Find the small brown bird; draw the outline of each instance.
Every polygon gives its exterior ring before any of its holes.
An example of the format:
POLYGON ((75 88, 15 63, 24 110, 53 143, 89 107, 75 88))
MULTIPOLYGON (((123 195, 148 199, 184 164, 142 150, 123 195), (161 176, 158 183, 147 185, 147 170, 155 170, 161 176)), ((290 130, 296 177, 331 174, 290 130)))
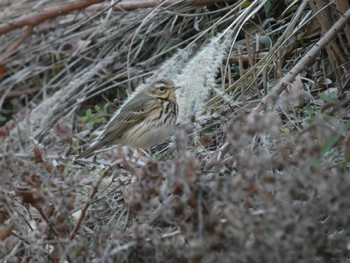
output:
POLYGON ((95 150, 100 149, 107 146, 111 146, 115 144, 128 145, 133 147, 146 149, 163 141, 174 131, 176 120, 178 113, 178 105, 176 101, 175 92, 179 87, 174 86, 172 82, 164 79, 160 79, 150 84, 138 94, 133 97, 107 125, 101 135, 97 138, 97 142, 88 148, 76 158, 86 158, 92 155, 95 150))

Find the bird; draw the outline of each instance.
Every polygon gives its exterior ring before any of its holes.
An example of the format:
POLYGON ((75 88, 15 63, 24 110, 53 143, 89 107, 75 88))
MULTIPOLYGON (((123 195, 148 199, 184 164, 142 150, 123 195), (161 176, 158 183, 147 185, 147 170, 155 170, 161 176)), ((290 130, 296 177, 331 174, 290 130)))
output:
POLYGON ((100 136, 97 138, 96 142, 76 157, 78 159, 91 157, 96 150, 114 145, 127 145, 136 148, 147 149, 164 141, 174 131, 179 108, 176 100, 175 91, 181 87, 175 85, 171 80, 165 79, 159 79, 146 85, 147 86, 134 96, 120 109, 119 113, 108 122, 100 136))

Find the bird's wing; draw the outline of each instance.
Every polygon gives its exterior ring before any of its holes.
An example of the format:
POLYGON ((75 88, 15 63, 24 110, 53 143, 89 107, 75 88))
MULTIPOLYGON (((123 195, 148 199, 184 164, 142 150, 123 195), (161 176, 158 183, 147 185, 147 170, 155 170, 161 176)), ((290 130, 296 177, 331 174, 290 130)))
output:
POLYGON ((149 96, 142 96, 139 98, 135 98, 125 105, 118 115, 108 124, 96 143, 87 149, 81 154, 76 158, 86 158, 92 155, 92 153, 96 150, 106 146, 109 146, 116 143, 125 133, 128 130, 132 127, 142 122, 147 116, 152 111, 158 107, 157 103, 155 99, 149 96))
POLYGON ((103 141, 109 141, 111 144, 123 135, 128 130, 132 127, 142 122, 153 109, 157 106, 156 102, 153 97, 147 96, 142 96, 142 97, 134 99, 127 103, 116 117, 109 123, 104 131, 101 135, 100 140, 103 141))

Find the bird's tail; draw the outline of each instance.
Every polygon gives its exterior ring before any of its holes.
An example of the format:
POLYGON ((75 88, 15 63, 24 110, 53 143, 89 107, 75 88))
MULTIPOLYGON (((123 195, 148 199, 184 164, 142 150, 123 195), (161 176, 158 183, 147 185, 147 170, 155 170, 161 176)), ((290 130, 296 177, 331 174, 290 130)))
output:
POLYGON ((96 150, 104 146, 105 145, 100 142, 97 142, 97 143, 89 147, 79 155, 75 158, 78 159, 87 158, 91 156, 94 152, 96 150))

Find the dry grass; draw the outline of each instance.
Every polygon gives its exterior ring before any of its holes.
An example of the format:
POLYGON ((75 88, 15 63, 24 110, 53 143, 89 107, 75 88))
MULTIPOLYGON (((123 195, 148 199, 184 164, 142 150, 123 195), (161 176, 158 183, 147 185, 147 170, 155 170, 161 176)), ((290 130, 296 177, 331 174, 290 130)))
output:
MULTIPOLYGON (((281 1, 269 7, 270 1, 234 2, 199 6, 182 3, 127 12, 88 10, 73 12, 39 24, 16 52, 0 63, 0 121, 4 124, 0 131, 0 167, 2 183, 0 189, 0 258, 6 262, 232 262, 349 262, 350 187, 349 168, 350 153, 349 94, 349 44, 342 32, 319 57, 304 69, 282 94, 266 102, 266 111, 251 115, 252 111, 278 80, 294 67, 321 36, 315 11, 318 7, 304 3, 287 6, 281 1), (84 143, 90 141, 131 92, 142 87, 143 83, 164 75, 184 86, 179 98, 181 116, 173 138, 151 149, 152 157, 148 157, 132 149, 116 147, 99 154, 96 160, 74 160, 84 143)), ((0 23, 16 17, 24 10, 52 6, 46 1, 25 1, 10 3, 0 1, 8 12, 0 14, 0 23)), ((19 38, 19 29, 0 36, 0 55, 19 38)), ((327 8, 334 23, 339 17, 332 1, 327 8)))

